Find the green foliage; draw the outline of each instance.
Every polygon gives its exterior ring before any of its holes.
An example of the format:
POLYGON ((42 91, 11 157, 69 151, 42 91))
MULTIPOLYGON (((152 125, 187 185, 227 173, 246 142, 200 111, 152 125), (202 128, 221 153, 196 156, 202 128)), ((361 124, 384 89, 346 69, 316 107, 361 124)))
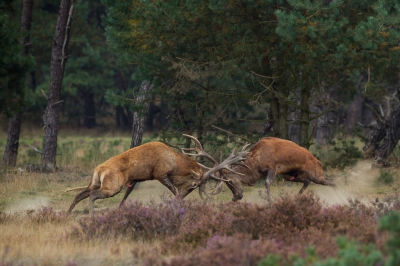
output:
POLYGON ((274 254, 270 254, 265 258, 260 261, 257 265, 260 266, 272 266, 279 265, 281 261, 281 256, 274 254))
MULTIPOLYGON (((110 111, 110 106, 104 102, 104 92, 113 88, 119 91, 132 87, 131 75, 134 69, 130 66, 118 66, 114 55, 108 51, 101 18, 106 12, 100 0, 83 2, 75 6, 70 33, 70 40, 67 50, 68 59, 65 68, 61 97, 63 101, 62 108, 61 124, 67 122, 69 126, 79 126, 83 124, 82 120, 88 117, 96 117, 98 125, 102 123, 105 117, 109 118, 113 115, 110 111), (87 114, 87 108, 90 104, 89 98, 93 97, 94 103, 90 108, 95 114, 87 114)), ((27 105, 27 113, 34 124, 40 124, 43 111, 46 107, 47 101, 42 92, 47 94, 50 86, 50 62, 53 37, 58 14, 60 0, 34 0, 32 31, 31 36, 31 52, 34 56, 37 64, 27 79, 30 88, 27 92, 30 101, 27 105)), ((18 3, 22 6, 22 0, 18 3)))
POLYGON ((355 140, 350 139, 343 137, 339 137, 336 141, 334 140, 328 143, 333 146, 331 151, 331 155, 329 156, 330 160, 324 166, 328 166, 342 170, 348 166, 354 165, 358 159, 362 158, 362 154, 360 150, 355 146, 355 140))
POLYGON ((381 169, 380 172, 380 173, 377 179, 377 182, 380 183, 387 185, 389 185, 393 183, 394 181, 394 173, 389 170, 385 169, 381 169))
MULTIPOLYGON (((265 109, 267 104, 278 102, 272 109, 272 118, 276 136, 287 137, 287 123, 292 112, 308 112, 308 105, 299 106, 301 91, 308 91, 323 101, 325 88, 338 85, 336 92, 342 100, 350 99, 355 94, 353 73, 362 69, 369 69, 370 77, 367 84, 363 84, 367 92, 375 86, 382 86, 395 76, 396 67, 400 62, 399 36, 398 5, 388 0, 354 1, 289 1, 276 0, 255 2, 250 0, 236 2, 227 0, 190 2, 168 1, 122 1, 102 0, 107 10, 105 21, 107 39, 111 49, 122 63, 137 65, 134 77, 137 82, 153 80, 155 94, 162 99, 167 99, 175 111, 170 117, 170 130, 175 131, 197 132, 202 136, 204 132, 214 131, 213 125, 228 128, 238 134, 246 134, 246 119, 251 119, 251 113, 257 107, 265 109), (278 125, 277 120, 283 121, 278 125)), ((324 105, 326 109, 333 107, 324 105)))
POLYGON ((307 256, 303 259, 304 258, 296 258, 292 263, 292 265, 301 266, 311 265, 318 266, 351 265, 355 265, 364 266, 370 265, 371 266, 377 265, 383 261, 383 257, 380 251, 378 251, 374 245, 360 245, 355 241, 350 241, 345 237, 337 237, 337 244, 339 249, 337 257, 324 260, 320 259, 315 253, 313 248, 309 248, 307 252, 307 256))
POLYGON ((380 221, 380 229, 389 232, 391 237, 386 243, 388 255, 385 265, 392 266, 400 264, 400 215, 398 212, 394 212, 384 217, 380 221))
POLYGON ((26 104, 24 94, 25 96, 25 75, 33 68, 34 60, 31 56, 22 56, 23 45, 20 42, 24 33, 19 32, 18 24, 13 21, 11 14, 11 2, 2 1, 0 4, 0 55, 0 113, 3 112, 7 116, 11 116, 16 112, 21 112, 26 104))

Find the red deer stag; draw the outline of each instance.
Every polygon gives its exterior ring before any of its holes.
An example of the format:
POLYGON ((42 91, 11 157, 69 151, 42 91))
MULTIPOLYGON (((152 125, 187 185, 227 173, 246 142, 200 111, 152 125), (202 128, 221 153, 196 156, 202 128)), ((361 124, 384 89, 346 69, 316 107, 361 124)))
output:
MULTIPOLYGON (((126 200, 136 183, 149 180, 158 180, 170 190, 175 195, 183 198, 200 185, 204 179, 222 169, 229 169, 229 165, 244 160, 245 153, 234 154, 220 164, 209 170, 204 174, 200 166, 191 158, 174 150, 163 143, 159 142, 151 142, 131 149, 119 155, 113 157, 96 167, 93 172, 90 183, 82 192, 78 193, 69 208, 67 213, 71 213, 76 204, 86 198, 90 197, 90 212, 93 216, 93 206, 95 200, 111 197, 120 192, 124 186, 128 187, 121 204, 126 200)), ((199 192, 201 196, 204 186, 201 186, 199 192)))
POLYGON ((240 200, 243 196, 243 186, 253 186, 260 178, 266 178, 265 185, 269 199, 271 199, 270 192, 270 186, 277 174, 279 174, 288 181, 304 183, 299 192, 301 194, 307 188, 311 181, 317 184, 330 186, 336 188, 335 184, 324 176, 321 163, 306 149, 298 145, 291 141, 272 137, 267 137, 262 139, 250 148, 250 152, 242 165, 231 166, 233 171, 222 171, 222 177, 214 194, 220 193, 222 186, 222 182, 225 182, 233 194, 233 201, 240 200))

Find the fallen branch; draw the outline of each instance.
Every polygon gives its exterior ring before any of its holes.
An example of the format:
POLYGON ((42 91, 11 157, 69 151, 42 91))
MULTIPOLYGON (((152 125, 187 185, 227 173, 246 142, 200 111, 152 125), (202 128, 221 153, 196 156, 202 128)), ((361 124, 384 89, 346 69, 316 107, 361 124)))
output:
POLYGON ((35 147, 31 145, 30 146, 34 151, 38 153, 42 154, 44 153, 40 151, 35 147))
POLYGON ((214 128, 224 132, 228 134, 229 135, 237 137, 247 141, 248 142, 252 143, 255 141, 246 138, 242 136, 235 134, 231 132, 218 127, 213 125, 210 125, 214 128))

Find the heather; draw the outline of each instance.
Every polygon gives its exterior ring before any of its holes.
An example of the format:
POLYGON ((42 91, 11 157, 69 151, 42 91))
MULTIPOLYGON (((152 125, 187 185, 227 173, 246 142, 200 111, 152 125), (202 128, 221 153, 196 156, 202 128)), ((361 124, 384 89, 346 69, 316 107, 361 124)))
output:
POLYGON ((269 254, 275 255, 269 261, 279 260, 279 263, 290 263, 296 260, 305 259, 310 256, 323 260, 337 255, 343 247, 338 241, 343 235, 355 247, 372 245, 380 250, 384 250, 388 235, 378 230, 378 220, 387 212, 382 212, 383 205, 390 211, 399 207, 397 196, 382 202, 366 204, 352 200, 349 205, 327 205, 312 192, 302 195, 282 195, 271 203, 257 204, 241 202, 235 203, 217 203, 188 200, 184 201, 172 199, 166 199, 161 203, 150 202, 146 204, 139 202, 129 202, 122 208, 117 208, 100 213, 93 218, 85 217, 79 219, 79 225, 71 229, 69 237, 75 241, 100 240, 127 238, 133 241, 157 241, 161 243, 155 255, 144 258, 144 265, 255 265, 269 254))

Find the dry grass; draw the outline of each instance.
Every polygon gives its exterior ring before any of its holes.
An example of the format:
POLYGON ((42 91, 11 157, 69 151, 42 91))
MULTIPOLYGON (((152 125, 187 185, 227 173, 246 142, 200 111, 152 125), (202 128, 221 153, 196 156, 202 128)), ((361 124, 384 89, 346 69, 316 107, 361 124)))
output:
POLYGON ((66 237, 66 232, 70 230, 72 226, 76 225, 75 216, 60 223, 55 223, 48 222, 40 224, 30 221, 26 214, 21 213, 11 221, 1 223, 0 246, 0 258, 12 262, 16 265, 22 264, 27 265, 64 265, 70 262, 74 262, 80 265, 104 265, 127 264, 134 264, 138 259, 132 255, 132 250, 138 250, 144 254, 150 252, 157 246, 157 242, 148 243, 139 241, 135 242, 129 241, 125 239, 118 239, 107 241, 94 240, 89 242, 77 242, 66 237))

